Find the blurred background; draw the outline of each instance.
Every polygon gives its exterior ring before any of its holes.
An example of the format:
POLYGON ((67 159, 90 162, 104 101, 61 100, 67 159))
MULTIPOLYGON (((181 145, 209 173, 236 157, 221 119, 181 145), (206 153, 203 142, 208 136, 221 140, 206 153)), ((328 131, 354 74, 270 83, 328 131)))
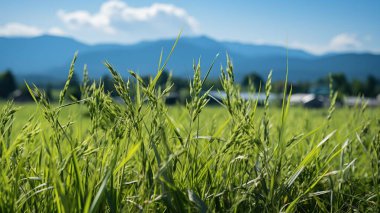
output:
POLYGON ((274 96, 283 90, 288 60, 289 84, 293 90, 292 103, 315 107, 325 106, 329 91, 330 78, 333 83, 333 89, 339 92, 339 104, 354 105, 358 100, 367 102, 371 106, 379 106, 380 82, 380 28, 376 20, 380 20, 380 2, 368 0, 326 1, 328 0, 308 2, 299 0, 291 1, 182 1, 178 0, 162 1, 113 0, 73 1, 22 0, 6 1, 2 0, 0 10, 0 99, 13 99, 17 101, 31 101, 24 82, 44 88, 51 100, 55 98, 67 78, 70 63, 75 52, 79 52, 73 80, 70 85, 70 96, 80 99, 80 84, 86 63, 91 80, 104 82, 105 90, 116 96, 113 86, 113 81, 103 63, 107 61, 116 67, 123 77, 128 78, 128 70, 132 70, 143 76, 146 81, 156 73, 161 51, 164 57, 168 55, 177 36, 182 31, 181 37, 167 66, 160 84, 164 85, 172 73, 171 81, 175 83, 172 92, 173 103, 183 101, 193 72, 192 65, 200 60, 203 73, 207 71, 215 56, 219 55, 206 83, 206 88, 213 86, 215 99, 223 97, 219 80, 220 66, 225 66, 227 52, 233 61, 236 83, 241 85, 242 91, 248 94, 251 82, 256 91, 262 90, 269 72, 273 71, 272 83, 274 96))

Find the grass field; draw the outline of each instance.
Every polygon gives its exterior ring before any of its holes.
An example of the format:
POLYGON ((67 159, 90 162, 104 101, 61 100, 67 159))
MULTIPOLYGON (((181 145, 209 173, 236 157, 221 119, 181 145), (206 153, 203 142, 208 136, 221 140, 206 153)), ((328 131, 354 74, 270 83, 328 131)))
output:
MULTIPOLYGON (((286 98, 290 91, 285 91, 282 107, 270 106, 267 101, 263 108, 258 108, 255 101, 244 101, 239 96, 239 88, 233 82, 233 68, 229 60, 221 75, 222 84, 227 96, 220 107, 206 107, 207 93, 201 94, 203 83, 199 65, 194 66, 194 78, 190 85, 190 98, 185 106, 165 106, 164 99, 169 92, 170 84, 165 88, 157 88, 155 83, 164 69, 159 69, 156 77, 147 85, 133 71, 130 75, 136 79, 136 88, 131 94, 128 82, 124 82, 111 65, 106 64, 114 78, 117 91, 123 100, 124 104, 114 103, 108 94, 103 93, 102 85, 89 84, 85 76, 82 91, 83 99, 70 105, 64 99, 67 87, 63 89, 58 103, 49 104, 42 91, 34 87, 30 88, 37 104, 16 105, 3 103, 0 119, 0 212, 133 212, 142 211, 193 212, 220 211, 247 212, 345 212, 349 211, 380 212, 380 110, 363 107, 335 109, 334 100, 335 94, 331 94, 332 103, 329 109, 312 110, 290 107, 286 98)), ((269 95, 270 87, 270 77, 265 87, 269 95)), ((74 71, 71 68, 67 86, 74 71)))

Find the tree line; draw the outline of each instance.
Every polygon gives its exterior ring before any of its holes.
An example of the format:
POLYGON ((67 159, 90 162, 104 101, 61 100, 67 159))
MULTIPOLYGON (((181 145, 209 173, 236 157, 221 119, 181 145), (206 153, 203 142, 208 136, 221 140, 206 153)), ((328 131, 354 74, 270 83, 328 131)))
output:
MULTIPOLYGON (((292 88, 293 93, 306 93, 313 92, 313 89, 323 87, 328 88, 331 76, 334 91, 338 91, 339 94, 349 96, 355 96, 376 97, 380 92, 380 80, 374 76, 370 75, 363 81, 355 79, 349 80, 344 73, 335 73, 315 81, 304 81, 290 83, 286 86, 292 88)), ((19 91, 18 93, 25 96, 27 100, 29 92, 24 84, 17 85, 15 76, 13 74, 11 70, 0 72, 0 99, 14 98, 14 91, 19 91)), ((168 81, 173 83, 173 87, 171 91, 178 93, 187 93, 190 79, 186 79, 178 77, 172 77, 168 71, 164 71, 157 85, 164 87, 168 81)), ((251 72, 243 77, 241 82, 236 82, 240 84, 242 91, 246 91, 253 88, 256 91, 264 91, 265 79, 256 72, 251 72)), ((109 75, 105 75, 99 79, 93 79, 97 84, 102 83, 104 86, 104 90, 112 95, 116 95, 113 78, 109 75)), ((80 99, 80 80, 75 74, 68 90, 67 96, 76 99, 80 99)), ((64 83, 47 83, 44 87, 46 93, 50 100, 54 100, 53 94, 54 88, 58 88, 64 83)), ((222 88, 219 79, 209 79, 204 82, 205 88, 212 88, 214 90, 218 90, 222 88)), ((272 84, 272 92, 279 93, 283 91, 284 87, 284 81, 274 81, 272 84)), ((151 78, 148 76, 144 76, 143 79, 147 84, 151 78)), ((188 94, 181 94, 185 96, 188 94)))

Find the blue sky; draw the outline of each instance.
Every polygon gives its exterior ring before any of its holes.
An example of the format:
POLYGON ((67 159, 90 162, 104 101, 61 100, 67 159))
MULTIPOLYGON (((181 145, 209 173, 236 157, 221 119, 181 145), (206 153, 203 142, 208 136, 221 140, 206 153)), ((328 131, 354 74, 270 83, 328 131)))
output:
POLYGON ((134 0, 130 1, 120 0, 93 0, 81 1, 67 0, 63 1, 41 0, 0 0, 0 36, 34 36, 44 34, 63 35, 75 38, 86 43, 133 43, 143 40, 150 40, 175 37, 182 27, 184 35, 206 35, 219 40, 235 41, 258 44, 273 44, 303 49, 316 54, 350 51, 360 52, 367 51, 380 53, 380 1, 372 0, 360 0, 330 1, 326 0, 312 1, 291 0, 287 1, 240 0, 230 1, 172 0, 162 1, 134 0))

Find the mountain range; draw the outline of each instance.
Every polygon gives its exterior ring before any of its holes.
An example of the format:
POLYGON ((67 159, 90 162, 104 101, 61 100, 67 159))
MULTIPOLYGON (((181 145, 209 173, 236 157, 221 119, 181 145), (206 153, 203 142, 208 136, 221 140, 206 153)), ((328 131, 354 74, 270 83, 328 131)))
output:
MULTIPOLYGON (((369 53, 331 53, 319 56, 297 49, 289 49, 279 46, 247 44, 243 43, 217 41, 204 35, 198 37, 181 37, 166 67, 177 77, 190 78, 192 74, 192 64, 200 59, 203 72, 206 72, 216 55, 220 54, 213 69, 210 74, 210 78, 217 78, 220 74, 220 65, 226 66, 226 52, 230 56, 233 62, 237 81, 241 80, 244 75, 254 71, 265 77, 273 69, 273 80, 284 79, 288 60, 290 81, 312 81, 334 72, 344 72, 348 78, 365 79, 369 74, 380 78, 380 55, 369 53)), ((84 64, 88 65, 89 75, 95 79, 109 73, 103 64, 105 60, 109 62, 124 76, 128 76, 127 70, 131 69, 143 75, 154 75, 157 71, 158 63, 161 51, 167 56, 170 51, 175 39, 167 39, 152 41, 146 41, 130 45, 120 44, 103 44, 89 45, 67 37, 49 36, 45 35, 31 38, 19 37, 0 37, 0 70, 11 69, 16 76, 18 80, 37 81, 64 81, 67 75, 70 63, 75 51, 79 51, 76 67, 76 74, 81 77, 84 64)))

